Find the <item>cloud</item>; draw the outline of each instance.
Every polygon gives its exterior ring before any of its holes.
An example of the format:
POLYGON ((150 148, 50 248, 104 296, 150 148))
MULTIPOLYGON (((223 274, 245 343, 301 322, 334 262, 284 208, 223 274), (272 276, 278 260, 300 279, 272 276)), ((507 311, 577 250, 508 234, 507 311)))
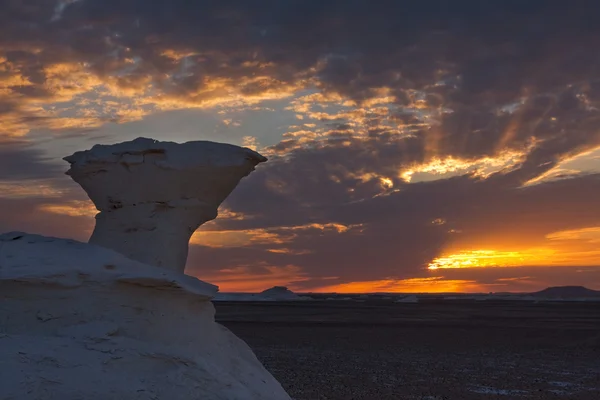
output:
MULTIPOLYGON (((304 207, 300 201, 306 194, 300 192, 310 186, 291 187, 288 193, 265 183, 271 171, 279 177, 287 171, 279 165, 272 170, 261 168, 233 193, 227 205, 234 212, 249 217, 233 220, 216 220, 214 229, 226 229, 230 232, 269 231, 274 233, 281 224, 292 225, 334 223, 343 226, 360 225, 359 229, 344 231, 296 231, 287 241, 266 243, 246 243, 246 247, 233 249, 197 247, 192 250, 194 256, 189 263, 192 272, 202 277, 203 272, 243 263, 251 265, 266 261, 271 265, 284 265, 289 262, 298 267, 310 278, 298 285, 308 289, 321 284, 320 279, 329 276, 339 277, 329 285, 385 279, 396 280, 418 278, 428 273, 426 267, 437 257, 468 251, 489 250, 514 257, 504 257, 503 266, 536 265, 597 265, 598 255, 590 247, 551 247, 552 233, 600 222, 600 212, 593 201, 600 193, 600 175, 590 175, 524 187, 507 185, 502 172, 483 180, 469 175, 434 181, 406 184, 398 191, 353 202, 332 202, 325 185, 310 192, 312 202, 304 207), (254 205, 253 197, 263 206, 254 205), (268 250, 282 248, 280 253, 268 250), (208 266, 203 260, 211 260, 208 266)), ((290 164, 290 180, 299 166, 290 164)))
POLYGON ((2 140, 0 135, 0 182, 5 181, 18 181, 26 179, 46 179, 55 178, 63 172, 57 165, 50 163, 48 158, 44 156, 44 151, 37 148, 32 147, 31 143, 23 141, 11 140, 2 140))
POLYGON ((88 215, 82 214, 78 215, 73 213, 59 213, 54 211, 64 206, 64 200, 61 198, 55 198, 33 197, 25 198, 10 198, 0 197, 0 232, 17 231, 23 231, 57 237, 73 238, 77 240, 86 241, 91 233, 94 225, 94 220, 88 215))
MULTIPOLYGON (((328 232, 343 233, 353 230, 360 230, 360 226, 347 226, 340 224, 331 223, 321 224, 316 223, 294 226, 282 226, 267 228, 240 230, 227 230, 219 229, 217 224, 212 224, 208 223, 193 234, 190 243, 199 245, 219 248, 220 247, 241 247, 251 245, 264 245, 269 251, 278 252, 287 252, 268 248, 270 247, 292 242, 297 239, 299 235, 309 233, 324 234, 328 232)), ((310 250, 303 250, 303 252, 310 252, 310 250)), ((232 214, 234 219, 237 214, 232 214)), ((240 218, 234 220, 240 220, 240 218)))
MULTIPOLYGON (((292 107, 307 124, 303 133, 291 132, 271 152, 288 154, 301 146, 346 146, 349 152, 357 140, 380 141, 381 163, 394 159, 383 179, 391 179, 400 163, 406 170, 405 178, 425 165, 450 161, 463 166, 514 154, 523 163, 510 179, 526 182, 548 172, 562 160, 599 146, 598 71, 592 67, 600 61, 592 50, 598 43, 595 27, 584 24, 594 12, 572 10, 568 16, 553 2, 534 2, 527 5, 483 5, 465 0, 448 9, 441 0, 408 7, 384 2, 375 4, 355 3, 334 8, 317 2, 273 6, 268 0, 251 5, 243 2, 210 3, 201 7, 185 1, 144 3, 89 0, 74 2, 20 4, 8 1, 0 46, 4 76, 0 91, 17 102, 10 107, 15 118, 6 130, 25 132, 38 127, 53 129, 94 129, 108 122, 128 122, 160 110, 196 107, 211 107, 220 104, 239 105, 284 98, 308 88, 319 91, 292 101, 292 107), (498 26, 510 26, 498 37, 498 26), (322 124, 310 129, 314 119, 322 124), (304 10, 301 19, 296 7, 304 10)), ((356 152, 347 154, 349 160, 366 163, 356 152)))
MULTIPOLYGON (((371 4, 334 1, 327 4, 315 1, 274 5, 271 1, 194 4, 184 0, 147 3, 137 0, 124 4, 114 1, 87 0, 74 2, 31 2, 26 5, 5 0, 1 47, 3 51, 6 75, 25 84, 7 84, 3 89, 24 99, 67 98, 98 88, 164 109, 213 105, 223 102, 253 102, 290 96, 301 88, 314 87, 325 93, 367 105, 384 91, 395 105, 417 104, 422 108, 455 110, 443 123, 442 145, 449 139, 454 147, 460 142, 452 137, 483 129, 487 135, 477 135, 461 145, 463 151, 489 154, 495 136, 503 134, 502 121, 494 122, 494 110, 512 103, 557 95, 571 85, 573 95, 582 96, 590 107, 597 101, 597 55, 591 50, 598 44, 597 27, 592 22, 597 5, 587 2, 589 8, 572 8, 568 14, 557 2, 534 1, 527 4, 508 3, 483 5, 470 0, 461 0, 448 9, 444 0, 434 0, 408 6, 384 1, 371 4)), ((559 109, 573 107, 567 98, 559 102, 559 109)), ((524 140, 518 132, 514 139, 524 140)))
POLYGON ((600 242, 600 227, 596 226, 597 227, 587 227, 579 229, 560 231, 551 233, 545 236, 550 240, 555 240, 559 241, 564 240, 584 240, 590 243, 596 243, 600 242))

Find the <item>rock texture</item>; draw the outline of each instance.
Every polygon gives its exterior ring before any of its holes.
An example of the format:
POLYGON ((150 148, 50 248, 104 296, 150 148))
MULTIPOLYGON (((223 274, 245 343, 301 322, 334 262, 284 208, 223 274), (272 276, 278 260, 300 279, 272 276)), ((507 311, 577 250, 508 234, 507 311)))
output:
POLYGON ((210 299, 216 292, 216 287, 180 273, 140 263, 103 247, 68 240, 15 232, 0 235, 0 372, 0 399, 85 400, 128 399, 283 400, 290 399, 280 385, 260 363, 246 344, 214 321, 214 309, 210 299))
POLYGON ((71 166, 67 173, 85 190, 100 212, 96 217, 96 225, 89 242, 114 250, 132 259, 152 265, 183 272, 187 258, 189 239, 196 229, 204 223, 217 217, 217 210, 222 201, 229 195, 243 177, 248 175, 258 163, 266 161, 265 157, 249 149, 232 145, 203 141, 197 141, 184 143, 162 142, 145 138, 139 138, 132 141, 111 145, 95 145, 89 150, 77 152, 64 158, 71 166))

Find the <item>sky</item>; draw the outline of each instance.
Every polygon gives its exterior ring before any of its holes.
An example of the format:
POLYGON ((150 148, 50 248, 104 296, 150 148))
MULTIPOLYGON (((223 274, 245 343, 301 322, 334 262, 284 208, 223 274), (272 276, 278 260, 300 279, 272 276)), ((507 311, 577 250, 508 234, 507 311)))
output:
POLYGON ((0 0, 0 232, 16 230, 86 241, 93 229, 96 210, 81 188, 64 175, 68 165, 61 158, 99 143, 112 144, 142 136, 171 141, 209 140, 247 146, 270 158, 242 182, 220 208, 218 218, 202 226, 192 238, 186 272, 220 286, 221 291, 259 291, 278 284, 299 292, 526 292, 559 285, 581 285, 600 290, 600 54, 600 6, 596 1, 520 0, 489 1, 469 0, 404 2, 388 0, 234 0, 230 1, 170 0, 0 0))

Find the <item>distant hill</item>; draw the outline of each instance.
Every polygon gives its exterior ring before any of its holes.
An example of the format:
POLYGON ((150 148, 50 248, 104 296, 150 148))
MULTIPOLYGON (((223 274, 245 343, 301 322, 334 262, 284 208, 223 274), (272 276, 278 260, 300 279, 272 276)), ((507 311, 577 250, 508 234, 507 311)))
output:
POLYGON ((227 293, 219 292, 213 297, 213 301, 252 301, 256 302, 271 301, 286 301, 307 300, 311 300, 311 298, 306 296, 300 296, 283 286, 275 286, 266 290, 265 290, 260 293, 227 293))
POLYGON ((546 298, 561 298, 565 299, 574 298, 585 298, 600 297, 600 291, 591 290, 582 286, 562 286, 558 287, 550 287, 535 293, 531 293, 532 296, 546 298))
POLYGON ((271 288, 266 290, 265 290, 258 295, 264 297, 268 299, 284 301, 287 300, 299 300, 303 298, 296 294, 284 286, 275 286, 271 288))

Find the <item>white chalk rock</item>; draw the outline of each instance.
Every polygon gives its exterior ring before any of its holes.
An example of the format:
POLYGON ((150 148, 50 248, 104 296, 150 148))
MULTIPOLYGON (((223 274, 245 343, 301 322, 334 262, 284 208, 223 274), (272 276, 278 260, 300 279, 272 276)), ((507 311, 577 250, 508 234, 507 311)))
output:
POLYGON ((196 229, 204 223, 217 217, 217 209, 222 202, 233 190, 242 178, 248 175, 258 163, 266 161, 265 157, 249 149, 227 144, 204 141, 196 141, 179 144, 172 142, 161 142, 151 139, 139 138, 132 141, 111 145, 95 145, 89 150, 77 152, 65 158, 71 165, 68 173, 86 192, 100 212, 96 217, 96 225, 89 243, 112 249, 132 259, 151 265, 183 272, 187 259, 189 239, 196 229))
POLYGON ((75 241, 14 232, 0 235, 0 399, 85 400, 129 399, 280 400, 290 399, 280 385, 259 362, 247 345, 222 326, 214 322, 214 309, 210 299, 216 292, 216 287, 180 273, 136 262, 108 249, 75 241))

